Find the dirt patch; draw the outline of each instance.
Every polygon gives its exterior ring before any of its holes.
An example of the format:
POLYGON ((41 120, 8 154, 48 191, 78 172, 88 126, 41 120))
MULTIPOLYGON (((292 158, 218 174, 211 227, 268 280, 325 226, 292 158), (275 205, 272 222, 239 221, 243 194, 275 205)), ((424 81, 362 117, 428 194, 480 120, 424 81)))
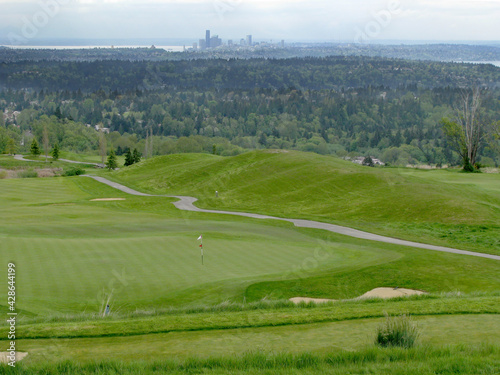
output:
POLYGON ((16 168, 14 169, 0 169, 0 179, 4 179, 21 178, 23 177, 23 173, 30 171, 36 172, 36 177, 40 177, 42 178, 60 176, 62 172, 62 168, 16 168))
MULTIPOLYGON (((10 354, 7 352, 0 352, 0 363, 4 363, 5 364, 10 362, 10 360, 8 357, 10 354)), ((28 354, 29 353, 16 352, 16 362, 21 360, 25 358, 28 354)))
POLYGON ((62 169, 58 168, 54 169, 36 169, 37 173, 38 173, 38 177, 44 178, 45 177, 51 177, 58 176, 62 173, 62 169))
POLYGON ((92 199, 91 201, 97 202, 100 201, 123 201, 127 199, 125 198, 101 198, 97 199, 92 199))
POLYGON ((303 303, 301 302, 308 303, 312 303, 310 302, 317 303, 323 303, 334 302, 338 300, 328 299, 320 299, 304 297, 293 297, 295 298, 291 298, 290 301, 296 304, 303 303))
MULTIPOLYGON (((427 294, 427 293, 422 291, 402 288, 394 288, 382 287, 380 288, 376 288, 354 299, 355 300, 373 298, 380 298, 385 299, 408 296, 427 294)), ((304 297, 295 297, 290 299, 291 302, 298 304, 302 302, 309 303, 311 302, 316 303, 321 303, 334 302, 337 300, 329 299, 319 299, 304 297)))
POLYGON ((287 150, 283 150, 275 149, 273 150, 266 150, 265 153, 277 154, 282 153, 289 153, 289 151, 287 150))

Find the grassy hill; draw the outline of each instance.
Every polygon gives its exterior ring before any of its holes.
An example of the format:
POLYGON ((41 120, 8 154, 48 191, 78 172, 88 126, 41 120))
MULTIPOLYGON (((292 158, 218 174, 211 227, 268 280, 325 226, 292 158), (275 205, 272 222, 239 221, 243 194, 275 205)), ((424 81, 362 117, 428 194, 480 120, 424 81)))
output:
POLYGON ((389 168, 368 168, 331 157, 306 153, 282 151, 257 151, 233 157, 224 157, 202 154, 187 154, 158 157, 113 173, 110 177, 140 190, 156 194, 191 195, 200 199, 197 206, 205 208, 264 213, 283 217, 312 219, 344 225, 377 233, 396 237, 477 251, 500 254, 500 175, 486 174, 464 174, 457 171, 425 171, 389 168), (219 197, 215 198, 215 191, 219 191, 219 197))

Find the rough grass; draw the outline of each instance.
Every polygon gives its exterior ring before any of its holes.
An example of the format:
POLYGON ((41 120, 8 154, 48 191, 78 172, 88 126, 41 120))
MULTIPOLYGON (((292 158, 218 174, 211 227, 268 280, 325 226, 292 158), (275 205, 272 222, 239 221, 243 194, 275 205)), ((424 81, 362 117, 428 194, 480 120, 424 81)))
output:
POLYGON ((423 346, 405 350, 394 348, 387 349, 375 348, 367 348, 353 352, 341 352, 321 354, 313 353, 300 353, 296 354, 253 351, 243 355, 205 358, 193 357, 183 360, 142 361, 138 358, 135 362, 123 362, 112 359, 87 363, 81 363, 70 361, 30 365, 25 363, 19 363, 17 369, 12 369, 4 365, 0 365, 0 374, 23 374, 68 375, 79 374, 83 375, 100 374, 140 375, 147 374, 190 374, 194 373, 213 374, 357 374, 363 373, 421 375, 430 374, 497 374, 500 370, 500 347, 491 345, 461 345, 439 347, 423 346))
POLYGON ((337 223, 382 234, 442 245, 500 254, 500 243, 496 241, 500 219, 500 175, 486 174, 463 174, 453 171, 425 171, 388 168, 367 168, 335 158, 306 153, 259 151, 232 157, 193 154, 164 156, 152 159, 107 175, 111 178, 142 191, 160 194, 192 195, 200 199, 198 206, 205 208, 263 213, 284 217, 302 218, 337 223), (464 241, 461 228, 474 232, 474 238, 464 241), (407 223, 412 225, 412 231, 406 232, 407 223), (217 189, 219 197, 214 197, 217 189))

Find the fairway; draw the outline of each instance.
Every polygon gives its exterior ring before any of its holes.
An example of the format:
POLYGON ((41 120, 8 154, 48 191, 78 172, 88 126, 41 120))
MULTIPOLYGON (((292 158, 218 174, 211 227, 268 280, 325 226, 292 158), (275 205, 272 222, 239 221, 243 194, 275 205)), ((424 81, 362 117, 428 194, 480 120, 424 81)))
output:
POLYGON ((292 151, 268 151, 250 152, 234 157, 224 157, 202 154, 169 155, 148 160, 136 165, 103 176, 143 192, 171 195, 186 195, 198 198, 197 206, 201 208, 257 213, 287 218, 306 219, 341 225, 391 237, 461 249, 500 255, 500 174, 464 174, 457 171, 422 171, 414 169, 390 168, 369 168, 336 158, 292 151), (215 191, 219 191, 219 196, 215 198, 215 191))

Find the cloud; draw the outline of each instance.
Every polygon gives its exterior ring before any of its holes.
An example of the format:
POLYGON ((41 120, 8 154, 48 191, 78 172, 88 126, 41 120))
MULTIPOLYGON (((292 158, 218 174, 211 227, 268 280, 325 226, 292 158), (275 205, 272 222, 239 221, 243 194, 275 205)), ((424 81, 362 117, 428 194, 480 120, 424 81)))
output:
MULTIPOLYGON (((44 10, 43 4, 57 4, 60 9, 40 31, 37 37, 52 38, 62 37, 75 38, 166 38, 187 37, 196 40, 203 37, 206 28, 225 39, 230 38, 237 39, 251 33, 257 39, 286 39, 290 40, 311 39, 319 40, 352 39, 357 30, 362 30, 377 21, 377 16, 387 11, 397 0, 317 0, 313 1, 295 0, 15 0, 0 0, 3 11, 0 15, 0 23, 4 31, 0 30, 0 37, 5 37, 6 30, 20 30, 25 22, 44 10)), ((422 0, 399 0, 401 13, 391 15, 391 21, 381 27, 374 39, 452 39, 456 40, 477 39, 493 39, 500 34, 500 8, 498 0, 442 0, 438 1, 422 0)))

